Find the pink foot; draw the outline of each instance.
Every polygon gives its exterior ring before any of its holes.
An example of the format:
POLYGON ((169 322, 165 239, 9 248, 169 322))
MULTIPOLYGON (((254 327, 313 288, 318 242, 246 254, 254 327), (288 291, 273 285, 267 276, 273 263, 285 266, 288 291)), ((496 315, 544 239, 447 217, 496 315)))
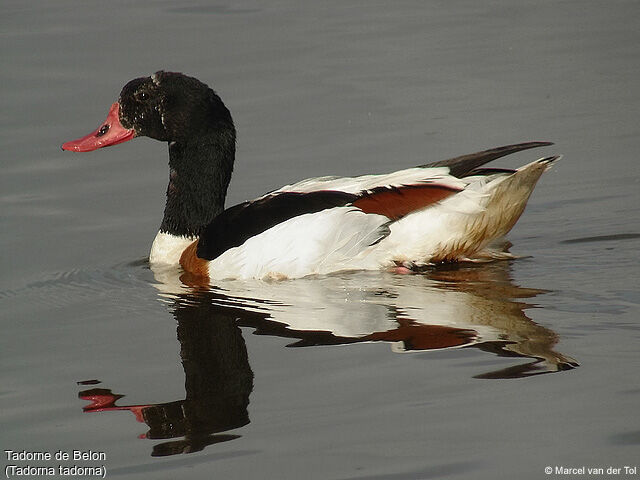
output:
POLYGON ((407 275, 405 274, 412 274, 413 272, 412 270, 406 267, 402 266, 397 266, 390 269, 392 273, 407 275))

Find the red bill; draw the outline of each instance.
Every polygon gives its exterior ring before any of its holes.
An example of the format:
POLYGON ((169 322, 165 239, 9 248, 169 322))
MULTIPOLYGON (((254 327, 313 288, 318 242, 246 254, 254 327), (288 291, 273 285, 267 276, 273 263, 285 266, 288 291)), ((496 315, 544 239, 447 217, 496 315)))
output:
POLYGON ((99 128, 87 135, 78 139, 67 142, 62 145, 63 150, 79 152, 86 152, 95 150, 100 148, 125 142, 134 138, 136 134, 134 129, 125 129, 120 122, 119 115, 120 104, 116 101, 111 107, 105 121, 99 128))

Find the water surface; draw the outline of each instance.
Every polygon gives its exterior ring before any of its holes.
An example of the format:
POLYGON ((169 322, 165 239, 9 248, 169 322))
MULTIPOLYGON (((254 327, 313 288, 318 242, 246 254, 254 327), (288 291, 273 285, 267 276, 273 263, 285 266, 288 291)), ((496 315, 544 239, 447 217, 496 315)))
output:
POLYGON ((316 478, 321 479, 542 478, 545 466, 621 466, 637 464, 640 427, 638 385, 640 197, 638 168, 640 43, 638 2, 349 2, 299 3, 113 2, 103 5, 72 1, 26 3, 7 0, 0 9, 2 68, 0 235, 3 248, 0 282, 2 375, 0 440, 4 449, 57 452, 81 449, 106 453, 107 476, 125 478, 316 478), (96 128, 126 81, 161 69, 183 71, 212 85, 231 109, 239 131, 237 162, 227 204, 231 205, 304 177, 383 172, 520 141, 549 140, 557 145, 500 160, 496 165, 513 168, 543 155, 565 155, 541 181, 522 219, 508 237, 520 259, 511 262, 433 269, 418 275, 360 272, 286 282, 228 282, 206 290, 174 276, 156 276, 145 259, 160 221, 167 178, 167 146, 144 138, 82 156, 60 151, 59 144, 96 128))

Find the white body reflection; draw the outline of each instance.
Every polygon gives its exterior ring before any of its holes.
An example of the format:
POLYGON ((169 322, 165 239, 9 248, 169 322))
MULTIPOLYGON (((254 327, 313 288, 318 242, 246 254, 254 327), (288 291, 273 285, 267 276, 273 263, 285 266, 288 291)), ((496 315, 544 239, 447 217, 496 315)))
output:
MULTIPOLYGON (((263 315, 264 320, 286 326, 286 336, 300 339, 303 345, 382 341, 389 342, 393 350, 398 352, 475 346, 501 355, 535 358, 535 362, 514 372, 504 372, 504 376, 522 376, 568 369, 577 366, 576 360, 553 350, 558 338, 554 332, 533 322, 524 312, 533 305, 523 301, 545 292, 541 290, 518 287, 509 279, 509 262, 494 262, 484 264, 460 265, 432 270, 418 275, 401 275, 382 272, 355 272, 278 282, 250 281, 234 281, 220 282, 214 287, 198 284, 198 279, 171 269, 156 272, 157 287, 167 299, 190 292, 205 291, 216 294, 208 299, 223 307, 229 307, 263 315)), ((240 315, 239 323, 261 329, 254 319, 243 323, 240 315)))

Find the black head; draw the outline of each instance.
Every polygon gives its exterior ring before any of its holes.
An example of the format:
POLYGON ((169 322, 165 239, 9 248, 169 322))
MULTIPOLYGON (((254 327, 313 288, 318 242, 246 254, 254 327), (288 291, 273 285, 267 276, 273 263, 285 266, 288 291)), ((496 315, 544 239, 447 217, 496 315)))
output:
POLYGON ((138 78, 128 82, 122 90, 118 101, 113 104, 105 121, 98 129, 84 137, 61 145, 66 150, 84 152, 127 141, 137 136, 145 136, 169 143, 170 182, 167 191, 167 199, 161 231, 175 235, 194 237, 218 214, 223 210, 226 193, 231 177, 235 155, 235 128, 229 111, 213 90, 197 79, 178 73, 160 71, 150 76, 138 78))
POLYGON ((217 94, 205 84, 194 78, 179 73, 159 71, 150 76, 134 79, 127 83, 121 91, 118 102, 114 103, 105 122, 96 130, 83 138, 66 143, 61 147, 66 150, 79 151, 88 151, 126 141, 136 136, 145 136, 162 141, 187 143, 191 140, 199 141, 212 135, 232 136, 235 140, 235 131, 231 114, 217 94))
POLYGON ((143 77, 130 81, 122 90, 119 100, 121 106, 120 117, 124 128, 133 128, 137 135, 142 135, 163 141, 181 141, 190 137, 203 136, 216 129, 234 127, 230 113, 216 93, 205 84, 194 78, 179 73, 159 71, 148 77, 143 77))

